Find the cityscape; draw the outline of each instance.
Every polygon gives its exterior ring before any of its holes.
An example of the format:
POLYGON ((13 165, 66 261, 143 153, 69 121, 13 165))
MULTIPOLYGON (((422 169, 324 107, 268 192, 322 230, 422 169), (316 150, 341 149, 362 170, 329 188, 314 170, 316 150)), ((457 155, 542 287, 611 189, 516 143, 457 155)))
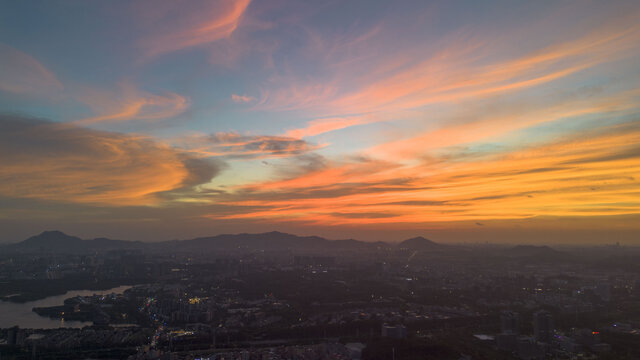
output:
POLYGON ((0 347, 4 358, 243 359, 459 359, 630 359, 640 357, 640 248, 615 245, 552 248, 543 246, 473 244, 469 245, 442 245, 421 236, 395 243, 370 243, 353 240, 328 240, 317 237, 300 237, 280 232, 215 236, 167 243, 141 243, 104 239, 84 240, 56 231, 49 231, 3 248, 0 264, 2 286, 0 309, 3 319, 11 319, 3 307, 8 303, 22 304, 43 322, 29 326, 22 325, 19 317, 2 327, 0 347), (56 296, 59 302, 37 307, 29 304, 56 296), (88 288, 82 295, 71 295, 88 288))
POLYGON ((0 0, 0 360, 640 360, 640 0, 507 1, 503 0, 109 0, 0 0))

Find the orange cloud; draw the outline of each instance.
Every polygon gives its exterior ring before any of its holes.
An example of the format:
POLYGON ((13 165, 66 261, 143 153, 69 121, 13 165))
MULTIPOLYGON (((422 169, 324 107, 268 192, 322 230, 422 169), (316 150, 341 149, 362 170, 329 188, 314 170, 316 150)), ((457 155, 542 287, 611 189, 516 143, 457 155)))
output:
POLYGON ((167 92, 163 95, 151 94, 138 89, 132 84, 128 82, 121 82, 118 91, 112 92, 94 89, 83 89, 76 97, 81 101, 90 106, 98 115, 75 121, 77 125, 85 125, 104 122, 118 122, 134 120, 155 120, 169 118, 177 116, 181 114, 188 109, 190 103, 188 99, 178 94, 167 92))
POLYGON ((408 109, 435 103, 457 101, 532 87, 563 78, 582 70, 626 56, 629 50, 638 47, 640 28, 636 23, 628 26, 601 29, 576 40, 554 45, 513 60, 485 65, 475 65, 473 53, 477 46, 470 44, 471 54, 465 49, 447 49, 425 61, 397 72, 390 77, 379 79, 354 93, 343 96, 335 100, 331 106, 342 111, 351 112, 379 110, 384 111, 408 109))
POLYGON ((635 111, 640 92, 636 90, 597 99, 558 101, 554 103, 548 103, 544 108, 537 104, 517 104, 517 106, 504 106, 498 111, 484 111, 478 114, 468 114, 465 118, 472 119, 460 124, 454 124, 430 131, 408 138, 381 144, 367 150, 366 153, 386 158, 390 158, 398 160, 410 160, 426 155, 431 151, 453 146, 495 139, 511 132, 540 124, 563 120, 570 121, 571 118, 590 115, 620 114, 624 112, 635 111))
POLYGON ((139 205, 156 205, 162 202, 161 193, 174 191, 208 182, 219 170, 219 164, 194 158, 165 145, 145 138, 108 132, 85 129, 76 126, 3 115, 0 119, 0 151, 5 155, 0 158, 0 196, 12 198, 25 198, 73 203, 83 203, 114 206, 139 205))
POLYGON ((338 164, 297 177, 280 181, 255 184, 243 188, 235 200, 232 196, 223 203, 236 210, 206 215, 212 218, 296 222, 318 225, 353 225, 418 226, 424 223, 489 220, 499 221, 540 217, 622 216, 640 213, 640 147, 640 130, 636 123, 628 123, 589 134, 580 139, 572 138, 507 154, 495 154, 477 158, 461 158, 456 161, 431 161, 409 166, 377 161, 353 162, 338 164))
POLYGON ((306 128, 293 129, 286 132, 285 136, 297 138, 310 137, 333 131, 360 124, 363 124, 371 121, 365 117, 359 116, 355 116, 353 117, 325 118, 312 120, 313 121, 308 122, 306 128))

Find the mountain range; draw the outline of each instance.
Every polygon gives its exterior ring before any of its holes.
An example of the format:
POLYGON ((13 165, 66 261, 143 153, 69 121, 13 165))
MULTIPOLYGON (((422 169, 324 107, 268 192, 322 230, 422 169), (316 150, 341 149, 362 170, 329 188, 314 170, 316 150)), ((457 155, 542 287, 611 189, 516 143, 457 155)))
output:
POLYGON ((20 242, 4 246, 4 250, 18 252, 32 252, 39 251, 51 253, 81 253, 122 249, 190 251, 224 251, 247 250, 277 251, 296 250, 300 251, 327 250, 343 251, 365 249, 373 249, 379 247, 393 247, 393 245, 382 242, 365 242, 352 239, 340 240, 330 240, 316 236, 300 236, 276 231, 256 234, 227 234, 183 240, 176 240, 157 242, 148 242, 116 240, 105 238, 88 239, 86 240, 57 231, 45 231, 20 242))
MULTIPOLYGON (((383 249, 392 249, 423 252, 442 252, 464 250, 463 246, 447 245, 438 243, 423 237, 415 237, 397 243, 375 242, 368 242, 351 239, 339 240, 330 240, 316 236, 300 236, 275 231, 271 232, 254 234, 243 233, 239 234, 227 234, 183 240, 174 240, 158 242, 149 242, 118 240, 104 238, 84 239, 66 234, 60 231, 46 231, 17 243, 0 246, 0 251, 23 253, 74 253, 78 254, 116 250, 137 250, 168 252, 227 252, 250 251, 283 252, 291 251, 296 252, 323 252, 335 253, 383 249)), ((512 258, 558 259, 564 257, 565 253, 546 246, 517 245, 519 246, 502 248, 501 255, 512 258)))

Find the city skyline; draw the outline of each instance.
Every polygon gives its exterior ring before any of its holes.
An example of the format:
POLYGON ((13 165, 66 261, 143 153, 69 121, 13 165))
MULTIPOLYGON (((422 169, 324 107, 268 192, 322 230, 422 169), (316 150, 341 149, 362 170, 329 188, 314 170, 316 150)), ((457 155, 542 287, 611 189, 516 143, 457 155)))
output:
POLYGON ((144 241, 182 239, 226 233, 259 233, 273 230, 338 239, 399 241, 419 234, 441 243, 467 242, 640 245, 640 67, 640 4, 632 1, 600 2, 407 2, 401 7, 385 2, 264 2, 236 0, 197 2, 9 2, 0 4, 0 152, 0 242, 16 242, 45 230, 59 230, 85 238, 105 237, 144 241))

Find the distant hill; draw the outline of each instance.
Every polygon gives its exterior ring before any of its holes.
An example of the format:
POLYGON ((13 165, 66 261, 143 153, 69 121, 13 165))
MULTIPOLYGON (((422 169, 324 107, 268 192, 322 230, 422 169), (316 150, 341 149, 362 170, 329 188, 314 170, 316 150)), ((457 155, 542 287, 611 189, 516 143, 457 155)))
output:
POLYGON ((350 251, 388 246, 386 243, 370 243, 352 239, 342 240, 330 240, 316 236, 300 236, 275 231, 266 233, 254 234, 228 234, 184 240, 178 240, 150 243, 136 241, 114 240, 106 238, 100 238, 85 240, 57 231, 47 231, 18 243, 5 246, 6 250, 22 252, 79 253, 125 249, 140 249, 160 251, 203 251, 207 252, 226 251, 319 251, 350 251))
MULTIPOLYGON (((183 240, 175 240, 149 243, 137 241, 115 240, 106 238, 84 239, 66 234, 60 231, 45 231, 20 242, 0 247, 0 251, 23 253, 65 253, 78 254, 116 250, 130 250, 137 249, 154 252, 168 253, 177 252, 204 252, 209 253, 252 252, 257 251, 278 252, 338 254, 348 252, 366 251, 382 248, 393 248, 414 251, 461 251, 462 247, 437 243, 421 236, 408 239, 394 245, 383 242, 366 242, 353 239, 331 240, 316 236, 300 236, 276 231, 254 234, 245 233, 237 234, 227 234, 183 240)), ((495 254, 499 257, 530 261, 553 261, 566 260, 570 255, 547 246, 520 245, 496 250, 495 254)))
POLYGON ((445 245, 439 244, 430 240, 420 236, 421 237, 416 237, 405 240, 400 243, 396 246, 402 249, 416 250, 420 251, 421 250, 425 250, 441 248, 445 247, 445 245))
POLYGON ((123 249, 129 249, 142 248, 144 243, 137 241, 114 240, 105 238, 101 238, 86 240, 73 236, 68 235, 60 231, 45 231, 40 234, 33 236, 19 243, 8 245, 4 248, 15 251, 22 252, 33 252, 40 251, 52 253, 81 253, 93 251, 123 249))
POLYGON ((251 234, 244 233, 240 234, 228 234, 184 240, 173 241, 165 243, 164 246, 177 246, 182 250, 223 250, 227 251, 244 249, 251 250, 278 251, 293 250, 303 251, 320 250, 352 250, 370 248, 378 246, 371 243, 351 239, 347 240, 330 240, 316 236, 299 236, 291 234, 274 231, 269 233, 251 234))
POLYGON ((19 243, 20 247, 30 248, 49 247, 53 246, 66 247, 79 246, 83 240, 77 237, 68 235, 60 231, 45 231, 40 234, 33 236, 19 243))

